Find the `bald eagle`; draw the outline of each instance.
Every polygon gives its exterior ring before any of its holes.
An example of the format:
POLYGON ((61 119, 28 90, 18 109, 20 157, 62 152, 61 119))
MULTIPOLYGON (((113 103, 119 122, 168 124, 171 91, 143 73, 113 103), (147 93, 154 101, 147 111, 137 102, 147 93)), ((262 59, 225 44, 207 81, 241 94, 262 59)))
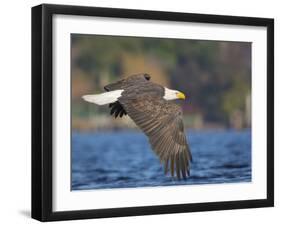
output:
POLYGON ((179 106, 171 102, 171 100, 178 99, 185 99, 185 95, 178 91, 172 90, 150 81, 151 76, 147 74, 136 74, 111 84, 105 86, 104 88, 106 92, 100 94, 90 95, 84 95, 83 99, 88 102, 94 103, 98 105, 104 105, 108 104, 111 109, 111 115, 122 117, 124 115, 128 115, 135 123, 146 135, 148 138, 152 148, 158 156, 160 160, 164 165, 166 174, 170 171, 173 178, 175 174, 178 179, 189 177, 190 164, 192 157, 185 135, 182 117, 182 111, 179 106))

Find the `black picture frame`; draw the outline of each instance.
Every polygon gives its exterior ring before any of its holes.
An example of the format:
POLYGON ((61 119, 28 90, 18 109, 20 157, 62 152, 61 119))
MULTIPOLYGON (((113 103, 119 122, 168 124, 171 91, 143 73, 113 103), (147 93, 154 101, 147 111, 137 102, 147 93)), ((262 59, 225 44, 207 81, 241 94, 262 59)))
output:
POLYGON ((274 19, 262 18, 198 14, 138 10, 125 9, 72 6, 43 4, 32 8, 32 218, 42 221, 48 221, 113 217, 173 213, 203 211, 236 209, 266 207, 274 206, 274 19), (79 210, 56 212, 52 211, 52 143, 53 129, 52 125, 53 121, 52 114, 53 109, 52 56, 52 19, 54 14, 93 16, 102 17, 172 21, 236 25, 259 26, 267 28, 267 198, 255 200, 200 203, 190 204, 174 204, 168 205, 102 209, 86 210, 79 210))

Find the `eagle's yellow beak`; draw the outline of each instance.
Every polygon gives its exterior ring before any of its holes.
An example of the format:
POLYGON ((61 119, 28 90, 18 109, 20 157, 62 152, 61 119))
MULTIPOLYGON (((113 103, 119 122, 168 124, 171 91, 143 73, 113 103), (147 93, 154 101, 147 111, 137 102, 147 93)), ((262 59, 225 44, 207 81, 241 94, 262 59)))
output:
POLYGON ((186 99, 185 94, 181 92, 179 92, 175 95, 180 99, 186 99))

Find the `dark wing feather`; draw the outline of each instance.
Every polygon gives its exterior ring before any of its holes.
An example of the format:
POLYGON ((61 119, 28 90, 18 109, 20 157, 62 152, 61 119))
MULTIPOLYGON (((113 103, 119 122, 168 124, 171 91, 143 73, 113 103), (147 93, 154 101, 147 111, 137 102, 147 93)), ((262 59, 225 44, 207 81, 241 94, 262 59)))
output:
POLYGON ((125 110, 121 104, 120 105, 119 101, 116 101, 116 102, 109 104, 109 108, 111 108, 110 114, 115 116, 116 119, 119 115, 121 119, 123 115, 127 115, 126 111, 125 110))
POLYGON ((191 156, 190 150, 186 140, 182 118, 182 112, 180 107, 159 97, 144 95, 134 99, 122 97, 118 100, 123 106, 128 114, 132 119, 142 130, 148 137, 152 148, 159 157, 165 168, 166 174, 169 170, 173 177, 176 173, 177 178, 186 178, 189 174, 190 162, 192 157, 191 156))

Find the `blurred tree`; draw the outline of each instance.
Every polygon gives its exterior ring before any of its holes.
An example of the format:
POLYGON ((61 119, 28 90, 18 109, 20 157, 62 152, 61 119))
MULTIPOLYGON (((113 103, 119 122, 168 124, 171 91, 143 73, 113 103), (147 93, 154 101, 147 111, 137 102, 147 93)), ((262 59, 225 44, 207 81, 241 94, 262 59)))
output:
POLYGON ((204 122, 213 122, 229 126, 235 114, 237 119, 238 115, 242 115, 242 117, 248 117, 245 112, 251 112, 245 108, 245 102, 247 97, 251 92, 251 43, 217 41, 156 38, 129 37, 115 36, 88 35, 72 34, 71 38, 72 56, 72 80, 73 112, 80 112, 73 117, 81 117, 86 114, 80 113, 89 110, 94 114, 103 114, 107 109, 98 109, 92 106, 90 110, 81 99, 81 95, 89 92, 94 93, 101 92, 106 84, 133 73, 140 73, 144 72, 152 75, 152 80, 166 86, 180 90, 186 93, 188 97, 188 101, 184 105, 184 113, 187 115, 192 113, 196 115, 192 118, 200 118, 200 124, 204 125, 204 122))

